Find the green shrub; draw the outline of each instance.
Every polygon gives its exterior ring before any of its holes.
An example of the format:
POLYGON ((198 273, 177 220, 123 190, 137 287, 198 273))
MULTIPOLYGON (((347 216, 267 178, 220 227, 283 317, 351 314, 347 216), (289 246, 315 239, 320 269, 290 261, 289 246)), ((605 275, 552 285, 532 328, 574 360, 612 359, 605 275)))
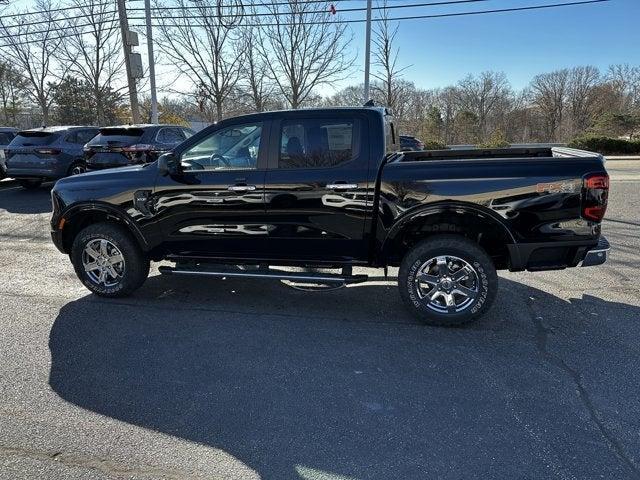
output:
POLYGON ((585 137, 580 137, 575 139, 568 144, 569 147, 596 152, 605 155, 629 155, 640 154, 640 141, 636 140, 632 141, 621 139, 599 136, 589 136, 585 137))
POLYGON ((423 142, 424 144, 424 150, 444 150, 448 148, 447 145, 437 140, 427 140, 423 142))
POLYGON ((505 148, 510 146, 510 143, 508 142, 504 133, 502 130, 499 129, 494 131, 488 140, 477 145, 478 148, 486 149, 490 149, 505 148))

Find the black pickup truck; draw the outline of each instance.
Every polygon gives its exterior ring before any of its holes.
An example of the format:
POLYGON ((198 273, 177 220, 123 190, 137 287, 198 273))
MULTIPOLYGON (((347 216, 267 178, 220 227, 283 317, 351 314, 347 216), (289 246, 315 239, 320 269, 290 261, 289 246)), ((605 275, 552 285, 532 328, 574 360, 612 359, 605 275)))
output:
POLYGON ((52 191, 53 213, 51 222, 53 242, 61 252, 69 254, 79 279, 94 293, 109 297, 128 295, 144 283, 152 261, 169 260, 174 266, 160 266, 161 273, 213 276, 241 276, 340 285, 368 280, 366 276, 353 274, 354 266, 380 267, 399 266, 398 280, 400 293, 408 308, 427 324, 457 325, 481 316, 494 300, 498 285, 496 270, 548 270, 605 263, 609 245, 600 233, 607 202, 609 181, 601 155, 563 148, 541 148, 399 152, 392 115, 385 108, 365 107, 269 112, 227 119, 198 133, 152 163, 84 174, 58 181, 52 191))

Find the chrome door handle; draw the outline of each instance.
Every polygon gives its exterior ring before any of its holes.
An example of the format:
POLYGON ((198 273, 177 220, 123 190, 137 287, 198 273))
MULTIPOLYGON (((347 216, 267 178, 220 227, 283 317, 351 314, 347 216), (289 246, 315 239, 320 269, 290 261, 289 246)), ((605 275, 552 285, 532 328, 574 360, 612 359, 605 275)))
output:
POLYGON ((358 185, 357 184, 337 183, 326 184, 326 189, 339 190, 346 190, 357 189, 358 185))
POLYGON ((252 185, 233 185, 228 187, 229 192, 230 191, 239 192, 248 191, 252 191, 256 190, 256 186, 252 185))

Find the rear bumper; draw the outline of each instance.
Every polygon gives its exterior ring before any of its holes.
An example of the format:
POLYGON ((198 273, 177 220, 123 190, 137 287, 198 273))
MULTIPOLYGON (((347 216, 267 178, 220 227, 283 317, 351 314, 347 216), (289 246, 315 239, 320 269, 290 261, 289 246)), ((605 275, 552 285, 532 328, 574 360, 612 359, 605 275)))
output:
POLYGON ((37 168, 27 168, 9 164, 7 165, 6 172, 7 176, 16 179, 58 179, 66 176, 66 165, 56 164, 52 164, 37 168))
POLYGON ((582 267, 593 266, 600 265, 606 262, 610 248, 610 244, 605 237, 601 236, 597 245, 594 247, 588 250, 583 260, 578 264, 582 267))
POLYGON ((609 244, 605 237, 601 236, 597 241, 569 241, 557 242, 512 244, 508 245, 510 261, 509 271, 520 271, 527 270, 532 271, 559 270, 570 267, 581 266, 594 266, 606 262, 609 244))

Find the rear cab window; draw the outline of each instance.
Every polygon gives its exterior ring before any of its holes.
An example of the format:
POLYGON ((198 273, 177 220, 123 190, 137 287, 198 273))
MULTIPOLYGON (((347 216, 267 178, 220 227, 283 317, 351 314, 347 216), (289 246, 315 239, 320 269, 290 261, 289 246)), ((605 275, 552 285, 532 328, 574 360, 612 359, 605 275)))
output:
POLYGON ((335 167, 351 160, 356 156, 357 135, 359 120, 354 118, 339 119, 309 118, 283 121, 281 128, 278 168, 312 168, 335 167))

